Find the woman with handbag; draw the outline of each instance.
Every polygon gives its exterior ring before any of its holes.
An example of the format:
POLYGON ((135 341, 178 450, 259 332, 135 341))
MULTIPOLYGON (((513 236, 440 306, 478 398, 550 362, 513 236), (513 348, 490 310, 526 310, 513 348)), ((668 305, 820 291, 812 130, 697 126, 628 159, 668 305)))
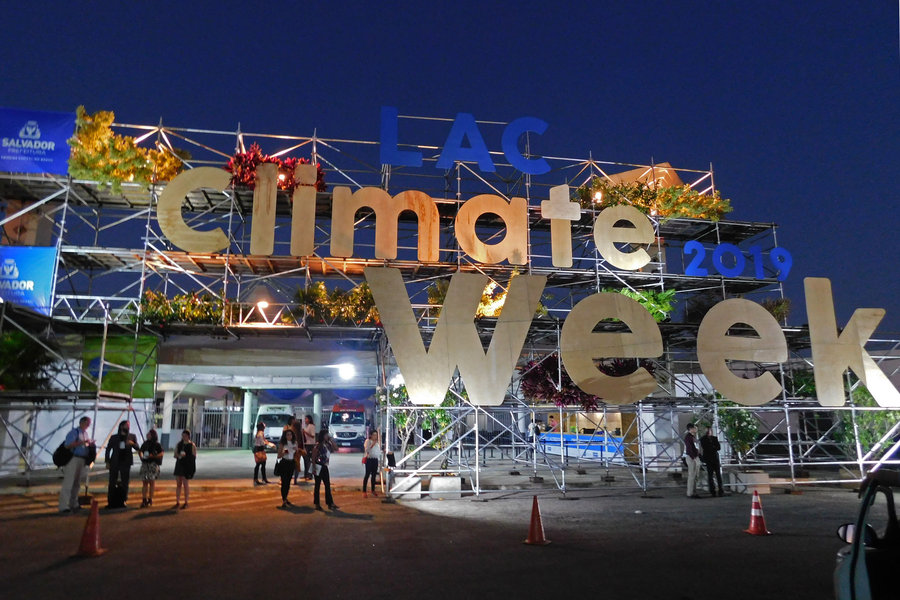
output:
POLYGON ((267 458, 266 449, 275 445, 266 440, 264 433, 265 423, 261 422, 257 424, 257 430, 254 441, 253 452, 255 461, 254 478, 254 485, 269 484, 266 473, 266 466, 267 458), (259 480, 260 471, 262 475, 262 481, 259 480))
POLYGON ((371 485, 372 495, 377 497, 376 486, 376 475, 378 471, 379 459, 381 452, 381 447, 379 441, 379 434, 377 429, 370 432, 368 439, 364 442, 364 453, 361 464, 365 465, 365 473, 362 486, 364 498, 368 497, 366 490, 368 480, 371 475, 371 485))
POLYGON ((182 510, 188 508, 189 494, 189 480, 193 478, 196 470, 196 464, 197 448, 191 439, 191 431, 186 429, 182 431, 182 439, 177 443, 174 454, 176 461, 173 475, 176 475, 176 502, 173 508, 178 509, 179 505, 182 487, 184 490, 184 502, 180 507, 182 510))
POLYGON ((281 439, 278 450, 278 457, 279 461, 276 465, 276 474, 280 476, 281 480, 281 491, 282 503, 281 508, 285 508, 293 505, 288 499, 292 478, 294 471, 294 457, 298 450, 298 446, 293 429, 285 427, 281 439))

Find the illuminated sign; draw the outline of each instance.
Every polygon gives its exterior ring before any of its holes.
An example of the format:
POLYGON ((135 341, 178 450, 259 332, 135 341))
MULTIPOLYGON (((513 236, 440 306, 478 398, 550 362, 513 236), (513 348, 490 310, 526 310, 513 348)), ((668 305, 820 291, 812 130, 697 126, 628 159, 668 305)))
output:
MULTIPOLYGON (((419 404, 440 404, 455 370, 459 369, 472 405, 498 405, 503 401, 547 278, 525 274, 513 279, 487 353, 483 349, 473 320, 487 279, 485 275, 454 273, 430 346, 426 351, 399 271, 391 268, 368 268, 364 271, 412 402, 419 404)), ((622 377, 606 376, 595 367, 594 360, 612 358, 654 358, 664 353, 659 329, 647 310, 635 301, 615 293, 597 293, 582 300, 570 311, 560 334, 561 357, 570 376, 580 388, 613 404, 635 403, 655 390, 656 382, 644 368, 622 377), (620 319, 629 329, 628 333, 593 333, 596 323, 606 319, 620 319)), ((779 323, 756 302, 733 298, 718 304, 705 315, 697 335, 697 353, 703 372, 721 394, 743 405, 761 405, 779 396, 782 387, 769 372, 751 380, 736 376, 728 367, 728 360, 780 363, 788 359, 786 342, 779 323), (756 333, 752 338, 728 334, 736 324, 747 324, 756 333)), ((842 332, 837 332, 830 283, 827 279, 806 278, 805 285, 817 390, 822 405, 831 406, 844 404, 842 373, 851 368, 883 407, 900 407, 900 394, 865 350, 865 344, 886 312, 882 309, 858 309, 842 332)), ((359 207, 370 207, 376 216, 374 257, 386 260, 396 259, 399 215, 405 210, 417 214, 419 261, 438 261, 438 212, 434 199, 419 191, 405 191, 392 196, 381 188, 369 187, 355 191, 339 186, 334 189, 331 220, 331 255, 341 257, 353 256, 355 215, 359 207)), ((461 251, 482 264, 528 264, 528 201, 482 193, 464 202, 458 210, 453 228, 461 251), (489 244, 479 239, 474 226, 478 219, 487 213, 499 216, 507 230, 502 240, 489 244)), ((160 228, 173 244, 189 252, 214 253, 229 246, 223 230, 199 231, 186 225, 180 210, 185 195, 196 188, 226 189, 230 174, 220 169, 201 167, 177 175, 160 196, 157 211, 160 228)), ((621 270, 638 270, 651 261, 647 251, 630 245, 649 245, 654 239, 653 223, 633 206, 619 205, 602 210, 594 221, 593 238, 600 256, 621 270)), ((294 178, 301 183, 292 195, 291 254, 298 256, 312 255, 314 246, 316 173, 314 165, 297 165, 294 178)), ((570 199, 568 185, 552 187, 549 200, 541 202, 541 216, 550 221, 553 266, 566 268, 572 264, 571 222, 580 219, 581 207, 570 199)), ((274 250, 276 165, 260 165, 254 192, 250 251, 254 255, 270 255, 274 250)), ((735 276, 723 260, 723 253, 743 258, 736 246, 721 244, 713 254, 715 267, 726 276, 735 276)), ((785 277, 790 268, 789 255, 771 256, 785 277)))

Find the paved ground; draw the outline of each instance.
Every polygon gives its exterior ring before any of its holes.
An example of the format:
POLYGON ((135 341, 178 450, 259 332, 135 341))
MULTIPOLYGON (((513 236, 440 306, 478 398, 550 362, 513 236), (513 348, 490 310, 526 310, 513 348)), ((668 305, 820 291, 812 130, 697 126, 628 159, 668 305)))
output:
MULTIPOLYGON (((335 457, 337 511, 315 512, 307 486, 298 486, 291 492, 295 507, 281 511, 277 485, 254 488, 247 477, 235 478, 246 469, 246 456, 223 456, 201 462, 194 490, 189 510, 172 510, 174 487, 164 479, 153 508, 100 512, 101 543, 109 551, 99 558, 73 559, 88 515, 58 516, 52 483, 20 488, 6 480, 0 500, 0 587, 4 597, 91 598, 125 595, 129 598, 245 598, 295 593, 328 598, 575 597, 706 599, 830 598, 835 553, 842 544, 833 533, 839 524, 853 519, 857 496, 848 490, 814 488, 796 496, 780 493, 763 496, 764 515, 772 537, 751 536, 743 533, 749 522, 751 497, 739 493, 725 498, 686 499, 680 487, 658 487, 645 494, 632 486, 618 485, 575 488, 565 496, 550 488, 496 491, 474 498, 441 501, 426 499, 390 504, 375 498, 363 499, 354 472, 361 472, 357 454, 335 457), (548 546, 525 546, 534 494, 539 500, 548 546)), ((527 476, 512 479, 527 487, 527 476)))

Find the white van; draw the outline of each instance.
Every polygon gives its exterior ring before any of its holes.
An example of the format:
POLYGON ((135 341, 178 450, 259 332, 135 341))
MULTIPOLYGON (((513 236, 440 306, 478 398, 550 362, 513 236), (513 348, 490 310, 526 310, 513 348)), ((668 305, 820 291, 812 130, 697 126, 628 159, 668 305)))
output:
POLYGON ((293 409, 291 405, 285 404, 261 404, 259 407, 255 424, 262 422, 265 426, 264 435, 267 440, 275 444, 279 443, 283 432, 283 428, 287 425, 289 418, 293 416, 293 409))

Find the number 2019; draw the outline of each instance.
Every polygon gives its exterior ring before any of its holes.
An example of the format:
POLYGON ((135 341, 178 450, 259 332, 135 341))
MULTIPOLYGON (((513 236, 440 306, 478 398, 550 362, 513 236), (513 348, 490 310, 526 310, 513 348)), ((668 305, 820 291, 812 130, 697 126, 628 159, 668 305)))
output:
MULTIPOLYGON (((741 249, 736 245, 729 243, 720 243, 712 252, 712 265, 718 273, 725 277, 740 277, 744 272, 747 261, 741 249)), ((701 266, 705 259, 708 250, 699 242, 692 240, 684 244, 684 255, 693 257, 685 268, 685 275, 704 277, 709 275, 709 270, 701 266)), ((777 281, 785 281, 792 267, 792 257, 789 251, 783 248, 775 247, 767 255, 772 268, 777 272, 777 281)), ((754 269, 754 278, 759 279, 766 279, 762 249, 758 246, 751 246, 748 250, 754 269)))

